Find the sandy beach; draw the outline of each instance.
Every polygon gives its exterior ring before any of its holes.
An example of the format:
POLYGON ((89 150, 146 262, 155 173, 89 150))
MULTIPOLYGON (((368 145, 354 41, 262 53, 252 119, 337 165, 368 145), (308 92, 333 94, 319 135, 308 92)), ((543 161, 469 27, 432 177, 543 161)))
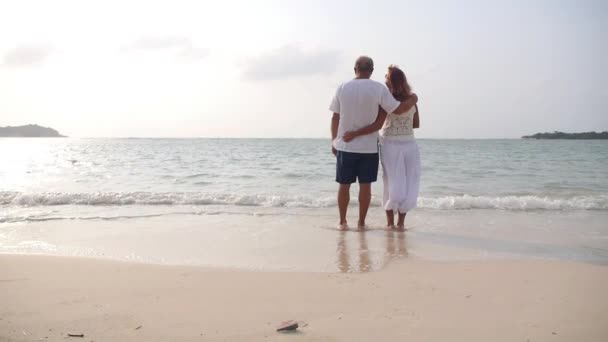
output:
POLYGON ((366 273, 259 272, 180 266, 165 266, 68 257, 1 255, 0 263, 0 341, 123 341, 447 341, 606 341, 608 337, 608 293, 608 267, 592 264, 546 261, 495 261, 441 262, 405 260, 392 263, 382 271, 366 273), (296 333, 277 333, 275 328, 282 320, 299 320, 301 327, 296 333), (85 334, 82 339, 67 334, 85 334))

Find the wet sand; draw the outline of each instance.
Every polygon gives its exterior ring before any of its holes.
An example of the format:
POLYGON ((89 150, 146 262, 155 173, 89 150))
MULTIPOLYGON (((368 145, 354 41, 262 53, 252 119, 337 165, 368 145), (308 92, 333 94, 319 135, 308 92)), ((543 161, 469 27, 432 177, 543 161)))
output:
POLYGON ((157 264, 229 268, 260 271, 329 272, 354 272, 380 270, 392 262, 401 259, 444 261, 465 260, 527 260, 534 259, 599 263, 608 264, 608 212, 515 212, 491 210, 437 211, 418 210, 406 221, 410 230, 403 234, 385 232, 383 212, 376 210, 370 213, 368 225, 373 229, 364 233, 353 231, 342 233, 336 232, 336 209, 269 209, 253 214, 246 208, 221 214, 173 215, 132 219, 110 219, 51 221, 20 223, 5 223, 0 228, 0 253, 90 257, 157 264))

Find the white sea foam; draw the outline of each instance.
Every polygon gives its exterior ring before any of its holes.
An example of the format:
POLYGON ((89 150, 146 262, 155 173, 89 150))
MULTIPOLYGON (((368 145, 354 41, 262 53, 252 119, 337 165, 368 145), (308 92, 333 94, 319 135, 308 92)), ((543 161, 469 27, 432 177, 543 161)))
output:
POLYGON ((7 251, 16 252, 23 251, 36 250, 42 252, 53 252, 57 251, 57 246, 53 244, 44 241, 36 240, 25 240, 27 241, 22 241, 14 245, 2 245, 2 250, 7 251))
POLYGON ((608 196, 579 196, 567 198, 556 198, 532 196, 507 196, 499 197, 462 195, 464 196, 448 196, 436 198, 427 198, 423 197, 418 199, 418 206, 422 208, 441 209, 490 209, 513 210, 608 210, 608 196))
MULTIPOLYGON (((164 193, 150 192, 114 192, 92 193, 58 193, 52 192, 40 193, 0 192, 0 205, 7 206, 20 206, 25 207, 36 206, 77 205, 106 206, 141 205, 222 205, 299 208, 320 208, 335 207, 335 196, 323 197, 264 194, 255 195, 195 192, 168 192, 164 193)), ((608 210, 608 196, 603 195, 566 197, 562 198, 554 197, 524 196, 476 196, 465 195, 461 196, 425 197, 419 198, 418 208, 449 210, 480 209, 523 210, 608 210)), ((372 205, 379 206, 380 202, 376 198, 372 205)))

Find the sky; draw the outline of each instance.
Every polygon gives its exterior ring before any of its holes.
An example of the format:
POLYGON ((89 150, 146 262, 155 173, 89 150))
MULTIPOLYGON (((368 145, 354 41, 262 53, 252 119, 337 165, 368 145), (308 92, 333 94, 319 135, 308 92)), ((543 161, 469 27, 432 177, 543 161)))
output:
POLYGON ((419 98, 421 126, 416 135, 421 138, 516 138, 526 134, 556 130, 572 132, 608 130, 608 1, 418 1, 326 1, 320 0, 298 1, 134 1, 0 0, 0 126, 34 123, 55 128, 63 134, 78 137, 329 137, 329 103, 338 84, 353 78, 353 62, 360 54, 373 57, 376 69, 372 78, 382 82, 388 64, 400 65, 419 98))

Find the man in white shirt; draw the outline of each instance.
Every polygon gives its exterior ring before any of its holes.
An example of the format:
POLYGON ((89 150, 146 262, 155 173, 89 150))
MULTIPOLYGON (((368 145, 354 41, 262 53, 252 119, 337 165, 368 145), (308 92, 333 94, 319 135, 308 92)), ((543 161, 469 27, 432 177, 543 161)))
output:
POLYGON ((346 217, 348 205, 350 200, 350 185, 359 179, 359 215, 358 226, 359 230, 365 229, 365 220, 371 199, 371 183, 377 180, 379 158, 378 151, 378 135, 377 131, 370 134, 358 137, 348 142, 344 141, 343 136, 346 132, 353 131, 372 124, 378 120, 384 121, 388 113, 402 114, 416 104, 417 99, 415 95, 403 102, 396 101, 385 85, 369 79, 373 72, 373 60, 366 56, 361 56, 356 60, 354 69, 356 78, 346 82, 339 86, 329 108, 333 113, 331 124, 332 144, 332 151, 337 158, 336 175, 336 181, 340 184, 337 198, 340 218, 339 229, 344 230, 348 229, 346 217))

